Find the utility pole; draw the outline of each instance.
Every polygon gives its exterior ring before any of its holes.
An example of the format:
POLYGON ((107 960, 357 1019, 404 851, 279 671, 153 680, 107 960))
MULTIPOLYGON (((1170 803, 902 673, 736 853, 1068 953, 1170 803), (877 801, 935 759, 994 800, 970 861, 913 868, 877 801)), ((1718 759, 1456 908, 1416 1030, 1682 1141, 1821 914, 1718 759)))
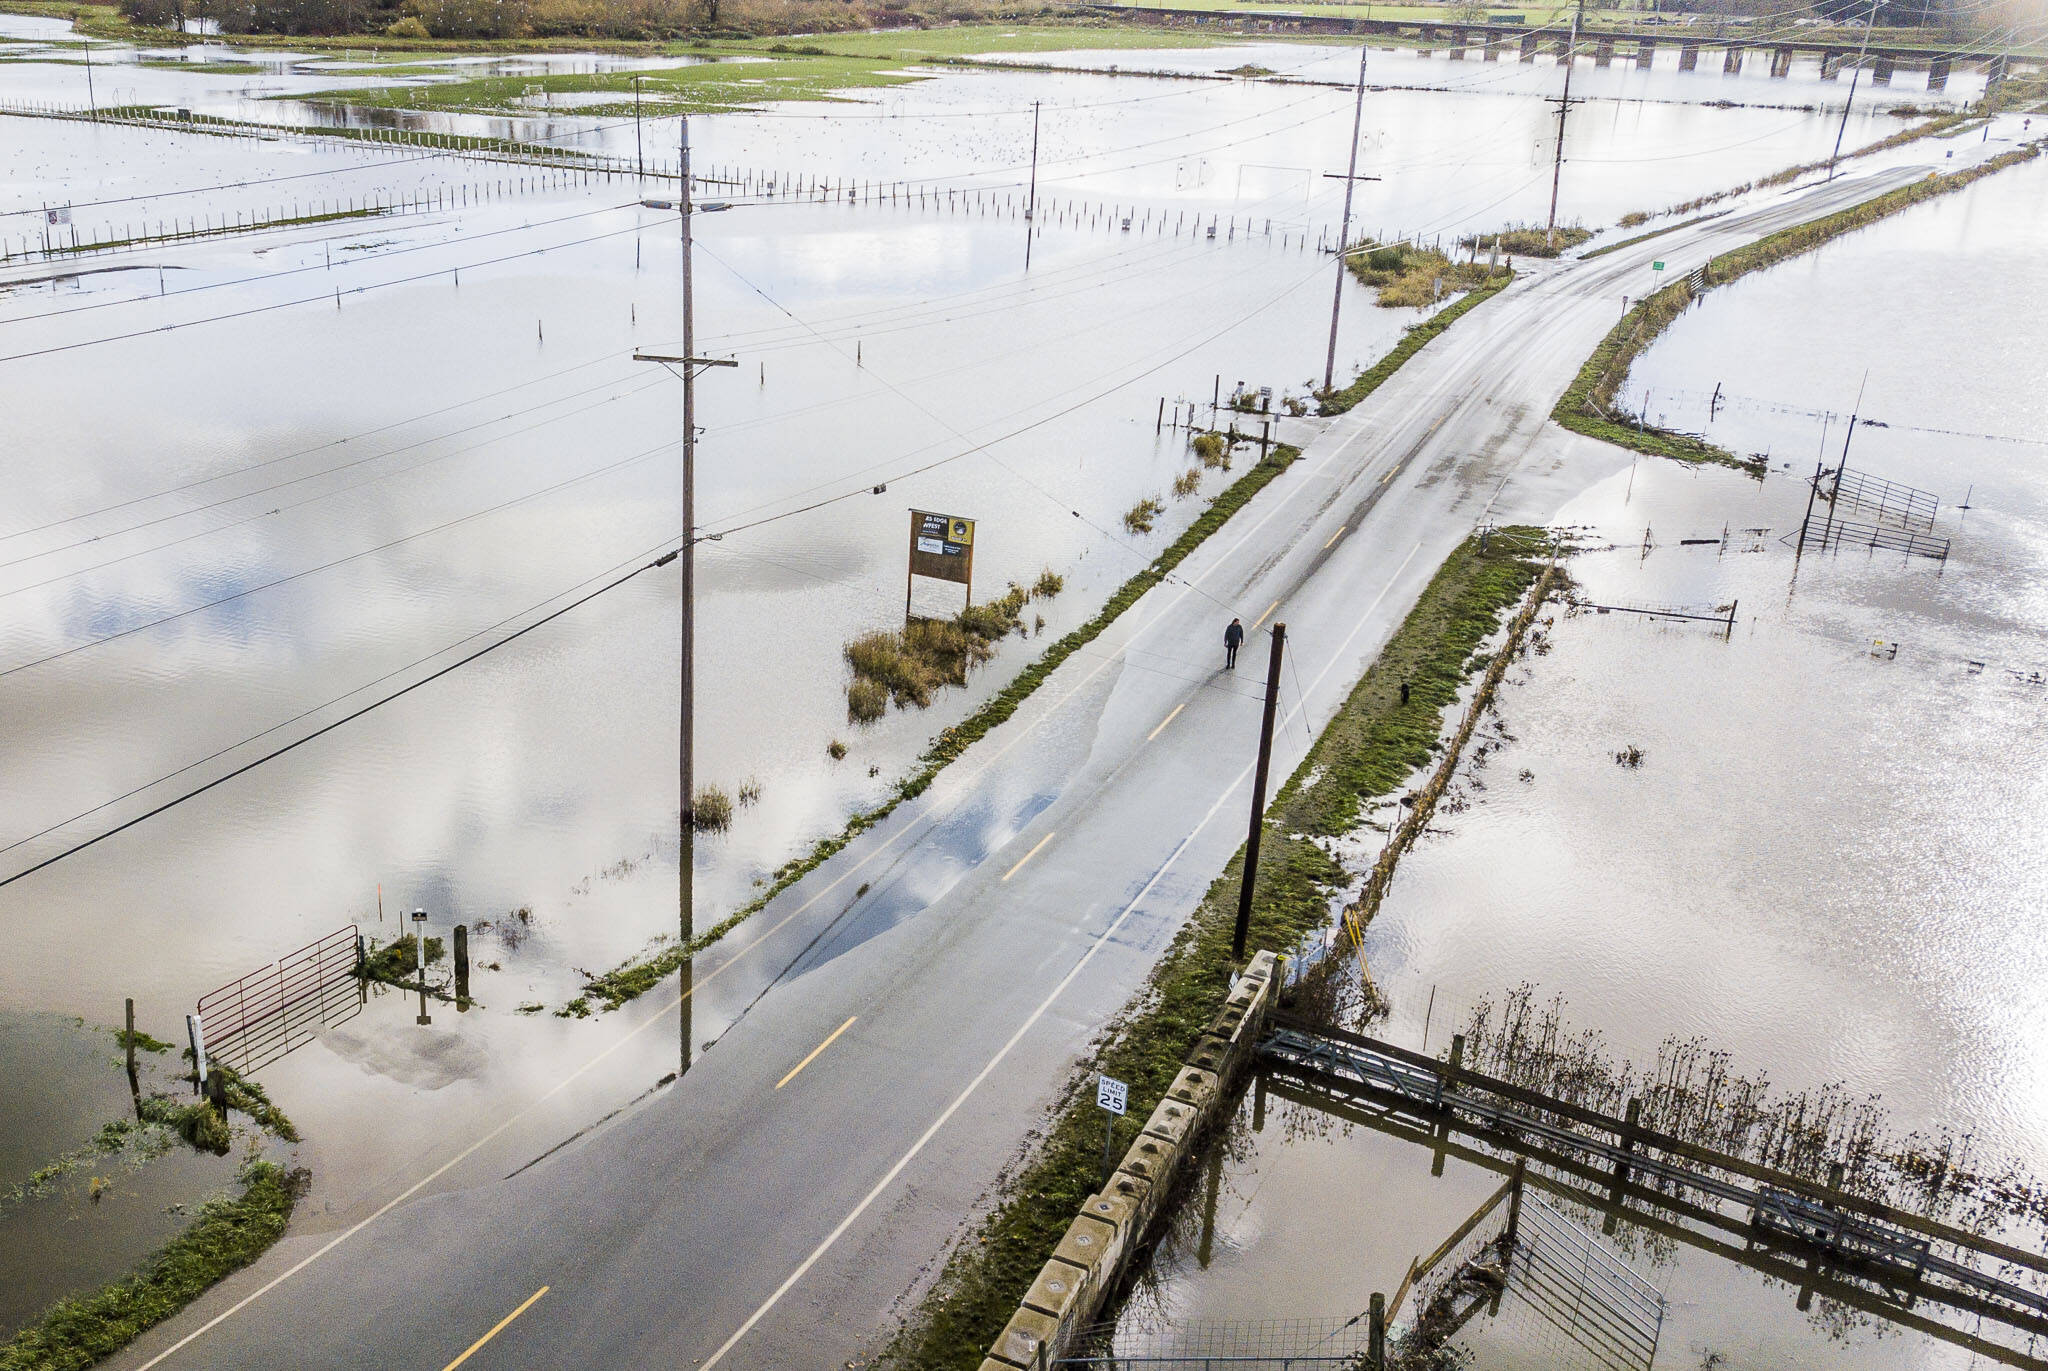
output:
POLYGON ((1030 181, 1025 212, 1027 239, 1025 265, 1027 272, 1030 266, 1032 253, 1032 239, 1034 235, 1036 171, 1038 156, 1040 103, 1034 100, 1033 109, 1033 125, 1030 181))
POLYGON ((1546 234, 1546 247, 1554 247, 1555 231, 1567 116, 1571 105, 1570 88, 1580 24, 1583 16, 1583 0, 1581 0, 1575 13, 1564 61, 1565 71, 1562 95, 1551 102, 1558 105, 1556 146, 1554 156, 1553 182, 1546 234))
POLYGON ((88 87, 90 118, 92 122, 97 122, 96 96, 94 90, 93 69, 89 37, 82 42, 85 58, 85 64, 88 87))
POLYGON ((1332 315, 1326 360, 1325 392, 1334 389, 1334 364, 1337 345, 1339 316, 1345 273, 1348 269, 1349 226, 1351 219, 1354 189, 1357 178, 1356 167, 1362 123, 1362 107, 1369 44, 1362 44, 1354 105, 1354 121, 1346 176, 1340 236, 1336 256, 1336 275, 1333 287, 1332 315))
POLYGON ((1835 174, 1848 119, 1853 103, 1879 0, 1872 0, 1866 16, 1866 24, 1859 47, 1856 69, 1852 74, 1852 83, 1846 100, 1833 150, 1829 162, 1828 181, 1832 181, 1835 174))
POLYGON ((1239 903, 1233 932, 1233 957, 1240 965, 1245 959, 1250 916, 1260 851, 1269 766, 1286 629, 1285 623, 1276 623, 1273 629, 1260 738, 1254 777, 1250 820, 1239 903))
MULTIPOLYGON (((694 547, 696 532, 694 521, 695 377, 703 367, 737 365, 736 360, 703 358, 695 355, 692 262, 692 198, 687 116, 682 118, 679 138, 680 220, 684 350, 682 356, 634 353, 634 359, 679 368, 683 386, 682 539, 679 551, 681 564, 679 750, 680 801, 678 897, 680 946, 686 949, 693 936, 694 798, 694 547)), ((680 970, 685 990, 680 999, 680 1072, 690 1066, 692 1009, 689 988, 690 962, 686 955, 680 970)))
POLYGON ((636 178, 644 181, 644 161, 642 152, 641 105, 641 75, 636 73, 633 77, 633 85, 635 120, 636 178))

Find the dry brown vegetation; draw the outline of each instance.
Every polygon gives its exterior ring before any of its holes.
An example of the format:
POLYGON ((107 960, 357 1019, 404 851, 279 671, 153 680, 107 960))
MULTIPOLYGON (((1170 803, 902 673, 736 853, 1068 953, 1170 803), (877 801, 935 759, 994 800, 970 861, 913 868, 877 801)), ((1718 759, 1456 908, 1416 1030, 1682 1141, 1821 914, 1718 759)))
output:
POLYGON ((1031 595, 1014 584, 1005 595, 987 604, 969 607, 952 619, 912 619, 901 630, 875 630, 846 644, 843 652, 855 675, 848 689, 849 717, 858 723, 880 719, 889 699, 899 707, 928 706, 935 691, 947 685, 964 686, 970 669, 992 658, 997 643, 1009 633, 1023 631, 1021 610, 1031 595))
POLYGON ((1459 245, 1483 253, 1497 250, 1509 256, 1528 256, 1555 258, 1564 251, 1590 241, 1595 232, 1580 225, 1560 226, 1554 230, 1528 225, 1516 225, 1493 233, 1469 235, 1459 239, 1459 245))
POLYGON ((1456 262, 1441 252, 1404 243, 1389 245, 1354 254, 1347 260, 1351 271, 1360 282, 1378 290, 1377 303, 1383 307, 1423 308, 1456 292, 1472 289, 1508 273, 1507 267, 1493 268, 1474 262, 1456 262))

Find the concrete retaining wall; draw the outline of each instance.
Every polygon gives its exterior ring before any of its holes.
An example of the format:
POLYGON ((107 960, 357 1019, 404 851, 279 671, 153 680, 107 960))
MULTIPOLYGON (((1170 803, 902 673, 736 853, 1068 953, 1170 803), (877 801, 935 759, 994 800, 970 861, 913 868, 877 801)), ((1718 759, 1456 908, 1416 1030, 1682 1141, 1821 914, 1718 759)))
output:
POLYGON ((1180 1071, 1103 1191, 1089 1197, 982 1364, 982 1371, 1013 1371, 1045 1365, 1067 1351, 1077 1331, 1096 1322, 1106 1297, 1116 1287, 1168 1199, 1178 1175, 1203 1135, 1220 1120, 1238 1080, 1248 1065, 1281 988, 1280 961, 1273 952, 1253 956, 1222 1009, 1194 1045, 1180 1071))

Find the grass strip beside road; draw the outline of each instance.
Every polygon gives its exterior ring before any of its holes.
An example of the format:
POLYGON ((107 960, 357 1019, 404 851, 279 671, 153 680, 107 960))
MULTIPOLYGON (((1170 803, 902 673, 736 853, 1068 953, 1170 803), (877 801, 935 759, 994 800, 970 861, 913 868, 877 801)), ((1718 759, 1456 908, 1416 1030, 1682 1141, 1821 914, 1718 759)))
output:
POLYGON ((82 1371, 125 1347, 139 1334, 173 1316, 220 1280, 253 1262, 281 1236, 304 1185, 303 1173, 289 1172, 275 1163, 257 1160, 242 1170, 243 1194, 209 1201, 189 1228, 151 1258, 139 1272, 89 1294, 62 1299, 0 1349, 0 1371, 82 1371))
MULTIPOLYGON (((1702 438, 1634 422, 1613 412, 1612 405, 1634 362, 1698 298, 1688 276, 1665 286, 1634 305, 1599 344, 1556 404, 1552 417, 1565 428, 1642 453, 1686 461, 1724 464, 1761 476, 1761 462, 1742 458, 1702 438)), ((1776 232, 1712 259, 1704 269, 1705 288, 1722 285, 1812 250, 1848 232, 1876 222, 1930 198, 1955 191, 2007 167, 2037 158, 2041 145, 2035 141, 1953 174, 1927 177, 1839 211, 1776 232)))
MULTIPOLYGON (((1132 1096, 1116 1145, 1126 1146, 1152 1111, 1225 996, 1233 967, 1230 944, 1244 857, 1242 847, 1205 896, 1141 991, 1107 1032, 1087 1069, 1076 1074, 1036 1153, 1006 1185, 1003 1196, 973 1236, 956 1249, 939 1281, 878 1359, 894 1371, 977 1367, 1085 1200, 1101 1184, 1102 1122, 1090 1086, 1098 1071, 1129 1082, 1132 1096)), ((1488 662, 1480 647, 1536 579, 1541 565, 1516 550, 1541 538, 1536 530, 1498 530, 1485 553, 1470 538, 1445 561, 1401 626, 1277 795, 1267 814, 1251 924, 1251 947, 1287 949, 1329 922, 1329 895, 1352 878, 1315 840, 1356 828, 1364 801, 1391 794, 1432 757, 1465 678, 1488 662)))
POLYGON ((1427 318, 1409 327, 1395 347, 1347 386, 1319 397, 1321 414, 1329 415, 1341 414, 1370 396, 1406 362, 1465 313, 1504 289, 1515 277, 1509 272, 1473 289, 1427 318))

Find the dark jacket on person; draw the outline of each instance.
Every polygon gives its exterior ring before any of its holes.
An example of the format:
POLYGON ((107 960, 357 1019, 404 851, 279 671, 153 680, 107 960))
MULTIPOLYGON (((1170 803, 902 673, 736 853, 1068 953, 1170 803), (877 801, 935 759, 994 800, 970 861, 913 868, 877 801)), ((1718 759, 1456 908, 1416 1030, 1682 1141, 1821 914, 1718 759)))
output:
POLYGON ((1241 625, 1234 621, 1224 630, 1224 642, 1227 647, 1235 647, 1240 646, 1244 638, 1244 631, 1241 625))

